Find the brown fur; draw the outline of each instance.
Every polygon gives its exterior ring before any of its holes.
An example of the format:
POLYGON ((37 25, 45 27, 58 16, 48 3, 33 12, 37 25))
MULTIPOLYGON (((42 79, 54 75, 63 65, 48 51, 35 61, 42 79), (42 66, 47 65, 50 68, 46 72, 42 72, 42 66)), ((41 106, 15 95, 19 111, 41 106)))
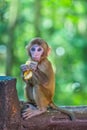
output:
MULTIPOLYGON (((37 38, 33 39, 30 43, 26 48, 28 52, 28 53, 30 57, 30 47, 31 49, 32 45, 37 44, 41 46, 42 48, 43 46, 44 52, 39 63, 38 64, 37 68, 34 72, 32 69, 33 76, 32 74, 31 80, 30 78, 26 83, 26 93, 28 100, 29 101, 33 103, 37 103, 36 104, 38 108, 39 110, 40 108, 40 115, 41 113, 41 109, 42 111, 44 107, 45 108, 47 109, 48 106, 52 106, 51 107, 60 111, 67 114, 72 120, 75 119, 73 114, 72 113, 65 110, 62 110, 54 105, 52 100, 54 95, 55 85, 55 77, 52 66, 49 60, 47 59, 48 51, 49 48, 47 44, 43 39, 39 38, 37 38)), ((31 59, 32 61, 32 58, 31 59)))

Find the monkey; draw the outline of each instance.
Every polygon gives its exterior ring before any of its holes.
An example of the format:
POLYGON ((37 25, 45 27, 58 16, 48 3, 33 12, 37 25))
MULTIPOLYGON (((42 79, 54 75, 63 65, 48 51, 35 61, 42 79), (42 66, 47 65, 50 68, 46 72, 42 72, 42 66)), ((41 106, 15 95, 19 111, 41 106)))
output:
POLYGON ((50 107, 55 110, 57 110, 66 114, 69 116, 70 120, 75 120, 75 118, 74 113, 73 113, 69 111, 56 106, 53 102, 53 98, 55 90, 55 76, 51 62, 47 59, 50 49, 47 42, 41 38, 37 37, 35 39, 34 37, 26 47, 28 54, 30 58, 31 59, 27 61, 26 64, 22 64, 21 66, 21 70, 23 75, 23 80, 25 81, 26 85, 25 91, 27 98, 30 103, 34 105, 35 103, 35 109, 30 108, 30 107, 25 109, 22 113, 22 117, 25 119, 29 119, 30 118, 41 114, 47 111, 47 108, 50 107))

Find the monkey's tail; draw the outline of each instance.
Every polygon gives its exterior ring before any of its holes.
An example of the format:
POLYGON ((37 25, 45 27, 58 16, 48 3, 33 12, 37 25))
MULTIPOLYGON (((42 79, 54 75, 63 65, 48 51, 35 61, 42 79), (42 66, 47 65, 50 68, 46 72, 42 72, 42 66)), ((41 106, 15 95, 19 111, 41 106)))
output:
POLYGON ((68 115, 70 119, 70 120, 75 121, 76 118, 75 117, 74 113, 70 111, 64 109, 57 106, 52 102, 51 102, 49 106, 54 110, 56 110, 68 115))

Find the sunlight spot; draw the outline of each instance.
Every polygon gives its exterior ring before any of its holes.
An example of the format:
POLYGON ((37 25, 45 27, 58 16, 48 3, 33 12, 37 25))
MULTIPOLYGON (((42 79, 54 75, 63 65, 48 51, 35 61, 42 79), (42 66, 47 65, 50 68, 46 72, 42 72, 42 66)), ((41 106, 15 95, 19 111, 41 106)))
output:
POLYGON ((6 54, 6 46, 4 45, 0 45, 0 54, 6 54))
POLYGON ((86 21, 84 20, 79 20, 78 25, 78 29, 80 32, 81 33, 85 33, 86 31, 86 21))
POLYGON ((65 49, 62 47, 58 47, 56 50, 56 54, 59 56, 63 56, 65 53, 65 49))
POLYGON ((43 27, 48 29, 49 28, 53 27, 52 26, 52 20, 48 19, 47 19, 43 21, 43 27))
POLYGON ((81 86, 79 82, 76 82, 72 84, 72 90, 79 91, 80 90, 80 86, 81 86))

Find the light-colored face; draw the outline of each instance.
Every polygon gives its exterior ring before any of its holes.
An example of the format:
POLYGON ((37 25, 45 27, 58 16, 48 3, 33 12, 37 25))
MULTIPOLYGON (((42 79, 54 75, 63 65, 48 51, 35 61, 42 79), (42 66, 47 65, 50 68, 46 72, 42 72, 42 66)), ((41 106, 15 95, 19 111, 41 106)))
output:
POLYGON ((42 55, 44 51, 44 50, 40 45, 36 44, 34 44, 30 49, 31 58, 35 61, 40 61, 42 55))

